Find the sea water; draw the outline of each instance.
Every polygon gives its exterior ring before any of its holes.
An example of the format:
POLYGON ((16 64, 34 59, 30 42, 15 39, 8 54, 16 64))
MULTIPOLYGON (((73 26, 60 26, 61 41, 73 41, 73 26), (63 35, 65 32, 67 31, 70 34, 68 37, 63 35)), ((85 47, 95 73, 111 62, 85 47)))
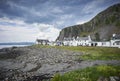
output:
POLYGON ((4 48, 13 47, 19 47, 30 46, 34 44, 35 43, 19 43, 21 44, 17 43, 13 44, 14 43, 10 44, 11 43, 8 44, 4 43, 6 44, 2 43, 4 44, 1 43, 0 45, 0 49, 4 48))
POLYGON ((0 45, 0 49, 4 48, 13 47, 19 47, 30 46, 28 45, 0 45))

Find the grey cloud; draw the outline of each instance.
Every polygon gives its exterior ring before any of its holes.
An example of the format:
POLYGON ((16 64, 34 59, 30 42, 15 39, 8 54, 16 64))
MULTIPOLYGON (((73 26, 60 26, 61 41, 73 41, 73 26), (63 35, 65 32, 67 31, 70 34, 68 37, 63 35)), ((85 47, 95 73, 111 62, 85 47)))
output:
POLYGON ((17 18, 21 19, 27 23, 40 23, 53 24, 57 27, 62 28, 65 26, 73 25, 77 23, 76 22, 80 20, 84 20, 84 18, 88 18, 89 19, 94 16, 101 11, 107 7, 116 3, 120 2, 119 0, 89 0, 91 1, 85 0, 0 0, 0 17, 7 17, 13 19, 17 18))

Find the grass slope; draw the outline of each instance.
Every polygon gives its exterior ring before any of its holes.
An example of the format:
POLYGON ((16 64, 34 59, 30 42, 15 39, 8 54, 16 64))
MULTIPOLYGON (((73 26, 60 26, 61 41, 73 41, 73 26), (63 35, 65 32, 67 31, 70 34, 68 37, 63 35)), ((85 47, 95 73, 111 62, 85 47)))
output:
POLYGON ((64 75, 57 74, 50 80, 53 81, 97 81, 99 77, 102 77, 100 76, 104 77, 109 78, 107 77, 114 76, 120 76, 119 74, 120 72, 120 68, 119 70, 120 66, 112 66, 100 65, 102 66, 98 66, 88 67, 84 69, 80 70, 72 71, 64 74, 64 75))
POLYGON ((78 51, 83 52, 83 55, 76 58, 79 60, 79 58, 85 60, 120 60, 120 49, 119 48, 115 48, 101 47, 72 47, 74 46, 70 47, 66 47, 65 46, 61 47, 56 47, 58 48, 70 50, 74 51, 78 51))
POLYGON ((81 52, 84 54, 81 56, 77 56, 76 60, 77 58, 77 60, 81 59, 86 60, 120 60, 120 49, 119 48, 115 48, 101 47, 89 47, 75 46, 49 46, 37 45, 33 45, 33 47, 40 48, 55 48, 67 50, 81 52))

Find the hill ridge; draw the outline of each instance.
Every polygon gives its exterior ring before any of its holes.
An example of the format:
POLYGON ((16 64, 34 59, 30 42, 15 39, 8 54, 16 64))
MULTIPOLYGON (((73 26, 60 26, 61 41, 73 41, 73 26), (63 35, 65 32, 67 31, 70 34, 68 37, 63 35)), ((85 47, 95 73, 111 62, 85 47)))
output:
POLYGON ((120 34, 120 13, 119 15, 120 11, 120 3, 116 4, 112 6, 109 7, 103 11, 99 13, 93 18, 89 21, 83 24, 71 26, 64 28, 61 30, 59 35, 57 39, 55 40, 63 40, 65 36, 66 37, 75 37, 79 36, 82 37, 90 35, 92 39, 93 40, 97 41, 106 40, 110 40, 111 37, 113 33, 120 34))

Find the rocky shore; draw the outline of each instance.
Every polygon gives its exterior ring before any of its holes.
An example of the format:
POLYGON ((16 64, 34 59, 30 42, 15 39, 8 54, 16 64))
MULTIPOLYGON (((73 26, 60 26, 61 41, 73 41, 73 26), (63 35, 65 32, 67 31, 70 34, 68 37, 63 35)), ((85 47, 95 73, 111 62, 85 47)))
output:
POLYGON ((107 61, 95 60, 97 61, 84 61, 81 59, 78 60, 77 57, 83 54, 82 52, 76 52, 65 50, 58 49, 54 48, 36 48, 29 46, 31 47, 18 47, 6 48, 0 49, 0 81, 44 81, 42 80, 50 81, 54 74, 58 73, 63 74, 66 72, 74 70, 81 68, 81 69, 84 68, 97 65, 120 65, 120 61, 115 60, 107 61))

